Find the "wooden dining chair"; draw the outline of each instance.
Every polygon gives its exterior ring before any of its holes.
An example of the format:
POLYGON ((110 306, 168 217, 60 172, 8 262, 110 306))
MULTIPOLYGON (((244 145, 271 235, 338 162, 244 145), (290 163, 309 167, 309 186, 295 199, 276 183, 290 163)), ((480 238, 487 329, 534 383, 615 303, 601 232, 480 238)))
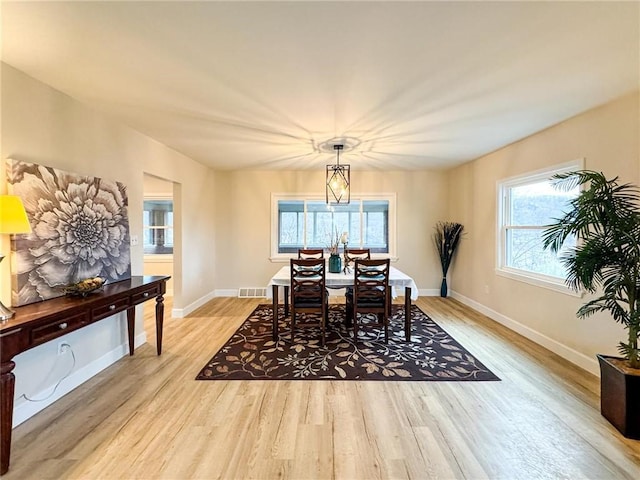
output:
POLYGON ((323 346, 325 345, 326 327, 328 320, 328 295, 325 286, 325 263, 324 259, 290 259, 291 288, 291 340, 294 341, 296 327, 320 326, 323 346), (299 324, 296 316, 301 313, 310 314, 316 313, 319 318, 319 322, 309 321, 309 315, 305 315, 305 322, 299 324))
POLYGON ((354 260, 359 259, 364 259, 368 260, 371 258, 370 255, 370 249, 353 249, 347 248, 346 251, 347 257, 354 260))
POLYGON ((298 249, 298 259, 315 259, 324 258, 324 250, 322 249, 298 249))
MULTIPOLYGON (((298 259, 324 259, 324 249, 298 249, 298 259)), ((328 295, 328 289, 327 292, 328 295)))
POLYGON ((384 327, 385 343, 388 343, 389 308, 391 300, 389 284, 390 259, 366 260, 357 259, 355 262, 354 285, 352 292, 346 295, 346 308, 347 324, 352 321, 354 333, 354 342, 357 342, 358 330, 360 326, 367 326, 384 327), (360 315, 369 313, 376 314, 377 322, 361 323, 360 315))
MULTIPOLYGON (((357 259, 361 259, 370 260, 370 249, 351 249, 347 248, 345 251, 345 263, 344 267, 345 273, 350 271, 350 265, 357 259)), ((352 290, 353 286, 347 286, 345 290, 345 295, 349 295, 352 290)))
MULTIPOLYGON (((363 259, 370 260, 371 256, 370 249, 347 249, 345 263, 346 267, 344 268, 348 269, 349 263, 358 259, 363 259)), ((345 290, 345 296, 350 295, 352 291, 353 286, 347 286, 345 290)), ((391 316, 392 301, 389 301, 388 306, 388 315, 391 316)), ((348 321, 346 325, 351 325, 348 321)))

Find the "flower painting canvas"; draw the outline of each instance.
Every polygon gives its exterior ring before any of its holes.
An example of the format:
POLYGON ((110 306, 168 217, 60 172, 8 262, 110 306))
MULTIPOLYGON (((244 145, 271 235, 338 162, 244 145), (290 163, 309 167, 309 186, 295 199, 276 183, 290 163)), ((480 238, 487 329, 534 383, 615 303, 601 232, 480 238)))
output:
POLYGON ((91 277, 102 277, 108 283, 130 278, 131 274, 129 224, 127 212, 128 202, 125 186, 119 182, 93 177, 83 176, 40 165, 10 159, 6 168, 10 192, 22 198, 32 229, 30 234, 14 236, 12 243, 13 268, 12 273, 12 302, 15 307, 59 296, 64 293, 62 287, 91 277))

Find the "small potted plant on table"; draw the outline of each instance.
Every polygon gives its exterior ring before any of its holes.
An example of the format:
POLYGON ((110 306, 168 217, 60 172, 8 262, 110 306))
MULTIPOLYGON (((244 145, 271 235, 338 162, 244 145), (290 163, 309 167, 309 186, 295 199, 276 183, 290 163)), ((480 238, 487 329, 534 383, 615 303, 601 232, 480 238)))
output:
POLYGON ((339 250, 340 236, 335 229, 330 240, 329 252, 330 254, 328 268, 329 272, 334 273, 340 273, 342 267, 341 262, 341 258, 339 255, 339 250))

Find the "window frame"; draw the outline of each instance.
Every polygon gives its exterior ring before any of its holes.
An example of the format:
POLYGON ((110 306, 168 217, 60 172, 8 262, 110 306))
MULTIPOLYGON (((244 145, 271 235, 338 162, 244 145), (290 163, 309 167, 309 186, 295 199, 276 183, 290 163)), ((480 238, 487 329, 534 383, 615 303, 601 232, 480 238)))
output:
MULTIPOLYGON (((584 157, 571 161, 496 181, 497 203, 496 260, 495 271, 497 275, 555 291, 572 296, 581 297, 584 292, 575 292, 567 286, 564 278, 547 275, 513 267, 507 265, 507 253, 508 249, 507 238, 507 232, 515 226, 505 224, 510 217, 510 201, 509 193, 512 188, 548 180, 555 174, 584 169, 584 157)), ((518 229, 541 229, 534 226, 518 226, 518 229)))
MULTIPOLYGON (((173 253, 144 253, 144 242, 146 230, 151 228, 149 227, 145 227, 143 221, 142 232, 142 241, 143 257, 144 261, 154 262, 158 263, 165 262, 173 262, 173 253)), ((143 215, 144 213, 144 203, 148 201, 171 201, 173 210, 175 207, 175 203, 172 196, 160 195, 145 195, 143 198, 143 215)), ((175 233, 175 224, 170 227, 163 228, 166 230, 171 229, 175 233)), ((175 249, 175 244, 171 247, 175 249)))
MULTIPOLYGON (((325 197, 321 195, 311 194, 293 194, 271 193, 271 236, 270 261, 275 262, 288 262, 290 258, 297 258, 297 252, 293 253, 278 253, 279 233, 279 220, 278 201, 305 201, 304 210, 306 214, 306 202, 319 202, 326 203, 325 197)), ((388 253, 371 253, 372 258, 389 258, 393 261, 397 261, 397 233, 396 229, 397 203, 397 193, 368 194, 356 194, 351 193, 351 202, 360 201, 388 201, 388 253)), ((303 235, 306 235, 306 221, 303 227, 303 235)), ((352 248, 359 248, 353 245, 352 248)))

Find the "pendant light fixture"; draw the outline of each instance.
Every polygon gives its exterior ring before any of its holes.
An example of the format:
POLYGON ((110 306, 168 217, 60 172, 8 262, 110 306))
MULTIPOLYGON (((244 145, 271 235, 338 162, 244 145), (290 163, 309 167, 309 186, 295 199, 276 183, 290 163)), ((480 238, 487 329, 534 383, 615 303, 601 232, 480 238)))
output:
POLYGON ((340 151, 345 147, 341 144, 335 144, 333 147, 337 154, 336 165, 326 165, 326 204, 350 204, 350 165, 346 164, 340 165, 339 160, 340 151))

